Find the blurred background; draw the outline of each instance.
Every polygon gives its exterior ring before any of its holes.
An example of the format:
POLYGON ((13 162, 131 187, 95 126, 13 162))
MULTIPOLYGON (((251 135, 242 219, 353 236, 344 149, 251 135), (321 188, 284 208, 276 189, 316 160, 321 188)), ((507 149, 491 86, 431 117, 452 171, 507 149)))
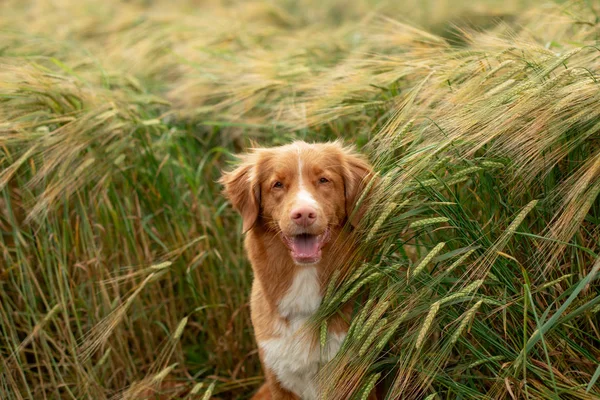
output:
POLYGON ((356 307, 357 321, 375 323, 373 336, 355 331, 341 355, 321 371, 327 399, 361 399, 369 385, 379 382, 390 399, 600 399, 600 289, 598 283, 600 235, 600 90, 598 85, 600 5, 596 2, 487 1, 265 0, 229 1, 4 0, 0 5, 0 399, 246 399, 263 380, 252 334, 248 305, 251 271, 242 249, 241 221, 221 195, 217 179, 253 141, 263 146, 282 144, 298 138, 311 141, 340 139, 361 149, 372 161, 384 180, 375 205, 362 231, 365 263, 353 276, 339 277, 325 301, 320 324, 336 310, 345 292, 364 293, 371 301, 356 307))

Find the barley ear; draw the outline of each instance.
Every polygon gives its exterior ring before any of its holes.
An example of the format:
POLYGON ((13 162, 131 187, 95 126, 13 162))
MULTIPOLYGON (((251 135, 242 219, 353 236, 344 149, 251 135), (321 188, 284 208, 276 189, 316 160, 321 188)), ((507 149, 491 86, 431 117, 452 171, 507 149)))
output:
POLYGON ((357 336, 357 342, 368 333, 373 328, 380 317, 385 311, 389 307, 390 303, 389 301, 384 301, 379 304, 374 308, 372 313, 370 317, 368 318, 360 332, 357 336))
POLYGON ((394 210, 398 205, 394 202, 389 202, 381 213, 379 217, 370 229, 366 239, 367 242, 369 242, 377 232, 383 224, 388 217, 394 210))
POLYGON ((367 299, 367 301, 363 306, 361 311, 355 317, 352 322, 348 331, 347 336, 351 336, 358 326, 362 326, 367 317, 368 313, 376 299, 374 297, 367 299))
POLYGON ((442 249, 445 245, 445 244, 446 243, 442 242, 436 245, 429 253, 414 269, 411 275, 411 279, 417 276, 429 263, 442 249))
POLYGON ((441 302, 437 301, 432 304, 417 338, 416 344, 415 345, 416 349, 420 349, 427 334, 431 326, 440 307, 440 303, 441 302))
POLYGON ((365 384, 360 390, 361 394, 360 400, 365 400, 367 399, 374 388, 376 383, 380 377, 382 373, 376 373, 369 378, 365 384))
POLYGON ((470 309, 465 313, 462 320, 457 329, 454 333, 451 338, 450 343, 454 345, 455 344, 466 327, 469 324, 476 312, 483 302, 483 300, 480 300, 470 309))
POLYGON ((384 318, 378 322, 375 326, 371 332, 367 337, 365 341, 359 350, 359 357, 362 357, 367 351, 370 348, 376 337, 387 323, 387 320, 388 319, 384 318))
POLYGON ((464 254, 457 260, 450 265, 444 273, 448 274, 453 271, 456 267, 462 264, 471 254, 475 252, 475 249, 471 249, 464 254))
POLYGON ((321 351, 323 352, 325 348, 327 339, 328 327, 327 320, 325 320, 321 323, 320 328, 320 339, 321 351))
POLYGON ((209 386, 204 394, 202 398, 202 400, 209 400, 211 397, 215 387, 216 383, 216 381, 213 381, 209 386))
POLYGON ((356 294, 360 288, 368 284, 369 283, 374 281, 379 278, 382 274, 378 272, 376 272, 364 278, 360 281, 348 292, 346 294, 340 301, 341 305, 342 304, 346 302, 356 294))
POLYGON ((507 234, 511 234, 515 232, 518 227, 533 208, 537 205, 538 201, 539 200, 533 200, 524 207, 509 226, 506 232, 507 234))

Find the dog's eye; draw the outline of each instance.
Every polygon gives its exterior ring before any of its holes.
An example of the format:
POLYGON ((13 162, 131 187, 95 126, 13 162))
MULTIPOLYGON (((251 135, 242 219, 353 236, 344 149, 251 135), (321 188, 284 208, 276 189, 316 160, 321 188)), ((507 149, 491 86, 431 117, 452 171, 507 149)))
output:
POLYGON ((327 183, 330 181, 327 178, 323 177, 322 176, 319 180, 319 183, 327 183))
POLYGON ((283 183, 279 181, 277 181, 273 184, 273 188, 283 188, 283 183))

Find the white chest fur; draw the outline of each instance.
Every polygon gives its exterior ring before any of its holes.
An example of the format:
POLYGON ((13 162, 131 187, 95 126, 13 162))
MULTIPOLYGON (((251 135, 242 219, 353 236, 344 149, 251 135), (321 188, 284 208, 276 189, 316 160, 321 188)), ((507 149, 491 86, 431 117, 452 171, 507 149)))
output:
POLYGON ((315 381, 319 366, 333 358, 339 349, 346 334, 329 334, 326 347, 321 355, 318 342, 313 333, 301 329, 309 318, 318 308, 321 302, 320 284, 316 267, 304 267, 297 272, 291 285, 286 294, 279 302, 278 311, 282 318, 276 322, 274 327, 275 337, 258 343, 264 352, 264 364, 275 373, 282 387, 294 393, 304 400, 317 400, 319 396, 315 381))

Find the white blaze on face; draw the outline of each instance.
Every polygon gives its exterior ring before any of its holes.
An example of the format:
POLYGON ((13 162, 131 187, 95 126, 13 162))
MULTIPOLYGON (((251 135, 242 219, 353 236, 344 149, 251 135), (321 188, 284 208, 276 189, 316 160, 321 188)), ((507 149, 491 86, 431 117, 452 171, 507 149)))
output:
POLYGON ((296 202, 295 206, 310 206, 314 208, 318 208, 318 203, 304 185, 303 178, 303 164, 302 159, 300 153, 300 147, 298 146, 296 147, 298 159, 298 175, 299 189, 296 196, 296 202))

